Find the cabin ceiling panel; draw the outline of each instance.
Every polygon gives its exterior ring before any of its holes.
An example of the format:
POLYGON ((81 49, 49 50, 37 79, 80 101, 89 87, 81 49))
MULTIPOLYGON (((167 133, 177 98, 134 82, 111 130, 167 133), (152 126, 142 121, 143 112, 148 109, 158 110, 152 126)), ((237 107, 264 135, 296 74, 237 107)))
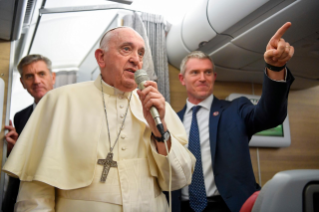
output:
POLYGON ((260 59, 255 61, 252 63, 251 63, 244 67, 242 69, 250 71, 259 71, 264 69, 265 67, 265 62, 262 56, 260 59))
POLYGON ((55 8, 70 7, 87 6, 104 5, 108 5, 112 4, 114 5, 115 3, 111 1, 101 0, 89 0, 91 1, 85 0, 46 0, 46 2, 44 8, 55 8))
MULTIPOLYGON (((319 65, 319 60, 314 58, 294 56, 287 64, 287 66, 290 70, 294 76, 298 76, 309 80, 318 80, 318 85, 319 83, 319 73, 318 69, 319 65)), ((265 68, 265 63, 263 59, 260 59, 242 68, 243 70, 252 71, 256 71, 261 70, 265 68)))
POLYGON ((229 43, 213 52, 209 55, 217 66, 219 66, 227 68, 239 69, 263 57, 263 55, 249 51, 246 50, 234 45, 235 44, 229 43))
POLYGON ((308 36, 319 30, 319 15, 318 11, 319 7, 319 1, 297 1, 267 19, 249 30, 233 39, 232 42, 238 46, 256 52, 263 53, 267 44, 269 40, 280 27, 286 22, 292 22, 292 27, 284 34, 283 38, 292 44, 298 41, 303 38, 308 36))
POLYGON ((0 1, 0 39, 9 40, 17 40, 19 36, 16 34, 21 34, 17 32, 21 30, 21 26, 20 19, 21 17, 19 13, 22 10, 24 1, 1 0, 0 1), (16 22, 16 27, 14 23, 14 22, 16 22))
POLYGON ((52 60, 52 67, 55 68, 66 67, 64 68, 73 67, 78 67, 86 55, 97 41, 113 19, 117 15, 117 10, 101 10, 97 11, 91 11, 67 13, 43 14, 34 39, 30 54, 40 53, 46 56, 52 60))

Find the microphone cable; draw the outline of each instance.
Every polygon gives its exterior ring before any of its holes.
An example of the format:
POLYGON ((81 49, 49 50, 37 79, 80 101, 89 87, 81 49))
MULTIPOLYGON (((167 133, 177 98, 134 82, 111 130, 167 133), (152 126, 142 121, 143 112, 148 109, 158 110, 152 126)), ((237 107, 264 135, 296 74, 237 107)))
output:
MULTIPOLYGON (((167 157, 169 165, 169 189, 168 187, 169 200, 168 204, 169 208, 169 212, 172 212, 172 207, 171 209, 172 203, 171 193, 172 179, 172 172, 170 156, 169 151, 167 144, 167 140, 170 140, 168 139, 164 139, 164 143, 167 155, 167 157)), ((149 80, 149 78, 145 70, 142 69, 135 71, 134 76, 135 81, 137 84, 139 89, 142 90, 144 89, 144 83, 149 80)), ((161 134, 162 138, 166 137, 165 136, 164 128, 159 117, 159 115, 157 110, 155 107, 151 107, 150 113, 151 111, 152 116, 157 127, 157 128, 161 134)), ((171 141, 171 147, 172 145, 172 139, 171 141)))

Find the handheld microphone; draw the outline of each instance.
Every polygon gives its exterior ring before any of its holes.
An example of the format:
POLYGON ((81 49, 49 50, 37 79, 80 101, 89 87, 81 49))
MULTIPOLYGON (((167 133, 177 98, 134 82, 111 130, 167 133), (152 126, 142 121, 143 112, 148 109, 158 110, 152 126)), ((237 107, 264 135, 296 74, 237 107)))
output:
MULTIPOLYGON (((161 134, 162 138, 164 138, 164 142, 167 153, 169 152, 168 149, 167 144, 166 142, 169 137, 170 136, 168 131, 164 132, 164 128, 159 116, 159 114, 156 108, 152 106, 150 110, 152 116, 158 129, 161 134)), ((145 82, 149 80, 149 78, 145 70, 141 69, 137 71, 136 71, 134 75, 135 82, 137 83, 139 89, 142 90, 145 88, 144 85, 145 82)), ((169 162, 169 211, 173 211, 171 209, 171 201, 172 203, 171 196, 171 190, 172 176, 171 165, 170 154, 168 154, 169 162)))
MULTIPOLYGON (((137 70, 134 74, 135 81, 137 84, 139 89, 142 90, 145 88, 144 85, 145 82, 149 80, 149 78, 145 70, 141 69, 139 70, 137 70)), ((158 129, 162 136, 165 134, 163 125, 160 119, 159 113, 158 112, 156 108, 152 106, 150 109, 150 112, 153 118, 158 129)))

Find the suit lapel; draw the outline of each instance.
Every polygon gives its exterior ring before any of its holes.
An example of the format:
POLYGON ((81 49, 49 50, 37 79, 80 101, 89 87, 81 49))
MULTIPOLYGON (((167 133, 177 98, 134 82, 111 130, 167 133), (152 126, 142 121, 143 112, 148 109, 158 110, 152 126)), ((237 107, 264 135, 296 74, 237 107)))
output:
POLYGON ((183 122, 184 115, 186 111, 187 105, 186 103, 184 107, 180 112, 177 113, 177 114, 182 122, 183 122))
POLYGON ((33 111, 33 104, 31 105, 27 108, 26 114, 25 112, 25 116, 24 119, 25 117, 25 122, 27 122, 31 115, 33 111))
POLYGON ((214 96, 214 100, 213 100, 210 112, 209 123, 209 130, 210 144, 212 159, 212 163, 214 167, 215 156, 217 140, 218 126, 219 121, 222 111, 222 102, 214 96))
POLYGON ((23 129, 32 113, 33 109, 33 104, 23 110, 17 113, 14 117, 14 122, 17 133, 20 135, 23 129))
POLYGON ((33 111, 33 104, 29 106, 25 112, 25 113, 23 117, 23 123, 22 130, 20 131, 22 131, 27 122, 31 115, 33 111))

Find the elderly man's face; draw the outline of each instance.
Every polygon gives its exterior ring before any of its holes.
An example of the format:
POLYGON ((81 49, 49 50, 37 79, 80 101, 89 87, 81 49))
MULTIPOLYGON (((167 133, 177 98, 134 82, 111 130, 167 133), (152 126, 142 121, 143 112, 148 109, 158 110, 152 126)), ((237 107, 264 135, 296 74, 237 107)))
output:
POLYGON ((28 91, 31 96, 33 96, 35 103, 38 103, 43 96, 49 91, 52 90, 55 82, 55 73, 51 73, 47 66, 45 62, 40 60, 41 61, 32 62, 31 64, 23 66, 22 76, 21 76, 20 80, 24 88, 28 91))
POLYGON ((213 66, 210 60, 206 59, 191 58, 186 62, 185 69, 185 74, 179 74, 179 79, 181 84, 185 86, 188 95, 188 99, 192 104, 197 104, 206 99, 210 95, 212 94, 215 80, 216 78, 216 73, 213 72, 213 66))
POLYGON ((144 47, 144 40, 136 32, 131 29, 127 28, 122 28, 112 31, 113 35, 110 39, 108 43, 108 50, 103 56, 104 64, 102 67, 100 64, 102 76, 105 82, 118 89, 122 91, 127 92, 134 90, 137 86, 134 79, 134 73, 138 70, 142 68, 143 62, 143 58, 145 50, 144 47))

